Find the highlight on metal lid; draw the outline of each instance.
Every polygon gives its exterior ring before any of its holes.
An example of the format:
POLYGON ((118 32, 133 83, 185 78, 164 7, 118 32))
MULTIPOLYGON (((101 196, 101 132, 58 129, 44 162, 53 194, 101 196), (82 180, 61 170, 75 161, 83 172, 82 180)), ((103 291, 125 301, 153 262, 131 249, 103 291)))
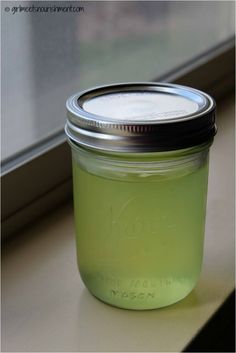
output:
POLYGON ((97 87, 77 93, 67 100, 67 119, 65 130, 68 138, 76 144, 86 147, 105 151, 122 152, 144 152, 173 150, 195 146, 212 140, 216 132, 215 115, 215 102, 210 96, 203 92, 189 87, 173 84, 149 82, 123 83, 97 87))

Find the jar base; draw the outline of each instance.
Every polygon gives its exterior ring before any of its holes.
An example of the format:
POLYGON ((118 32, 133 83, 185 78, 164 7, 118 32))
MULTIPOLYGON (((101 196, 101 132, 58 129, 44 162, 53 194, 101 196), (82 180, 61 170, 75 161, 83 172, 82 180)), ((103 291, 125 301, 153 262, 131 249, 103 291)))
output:
POLYGON ((90 294, 100 301, 113 307, 120 308, 118 309, 133 310, 137 311, 150 310, 154 310, 159 309, 170 306, 177 303, 187 297, 192 291, 195 287, 195 285, 193 285, 189 290, 184 292, 182 296, 177 297, 171 301, 165 302, 165 300, 162 300, 162 304, 160 301, 155 303, 146 303, 138 304, 127 302, 127 303, 119 301, 115 302, 106 298, 103 297, 96 293, 96 295, 90 288, 86 287, 90 294))

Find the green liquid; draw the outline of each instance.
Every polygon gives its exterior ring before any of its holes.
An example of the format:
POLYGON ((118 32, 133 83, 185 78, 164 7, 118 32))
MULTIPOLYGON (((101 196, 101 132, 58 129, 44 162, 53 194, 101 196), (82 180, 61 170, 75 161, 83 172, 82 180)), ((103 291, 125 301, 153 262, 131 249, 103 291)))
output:
POLYGON ((202 260, 202 256, 205 220, 208 168, 207 160, 198 168, 191 172, 179 177, 165 178, 157 175, 155 181, 150 182, 148 177, 131 181, 125 178, 118 180, 110 179, 92 174, 81 168, 74 158, 73 163, 74 201, 78 265, 82 279, 90 292, 103 301, 119 307, 133 309, 151 309, 166 306, 182 299, 193 289, 199 276, 202 260))

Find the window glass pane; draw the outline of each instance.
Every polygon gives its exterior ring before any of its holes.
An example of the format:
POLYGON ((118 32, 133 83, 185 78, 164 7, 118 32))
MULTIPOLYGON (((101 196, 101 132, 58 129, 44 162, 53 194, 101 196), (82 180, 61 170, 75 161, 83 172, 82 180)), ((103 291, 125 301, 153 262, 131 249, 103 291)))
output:
POLYGON ((234 34, 234 1, 136 1, 72 2, 33 1, 29 2, 5 1, 2 5, 2 160, 11 159, 20 154, 24 157, 27 150, 34 155, 34 145, 42 143, 42 149, 46 138, 48 144, 54 135, 62 131, 65 120, 65 102, 67 97, 77 91, 92 86, 107 83, 127 81, 143 81, 152 80, 230 37, 234 34))

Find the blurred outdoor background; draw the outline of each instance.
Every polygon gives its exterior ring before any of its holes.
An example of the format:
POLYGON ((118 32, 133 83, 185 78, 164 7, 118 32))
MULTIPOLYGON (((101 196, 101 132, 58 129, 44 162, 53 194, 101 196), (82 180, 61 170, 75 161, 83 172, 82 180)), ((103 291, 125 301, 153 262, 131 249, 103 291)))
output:
POLYGON ((34 154, 34 148, 55 142, 54 136, 62 138, 65 119, 65 104, 67 97, 79 90, 102 84, 126 81, 140 81, 157 80, 162 75, 194 58, 231 37, 234 33, 234 1, 101 1, 97 2, 43 1, 2 1, 2 161, 14 160, 16 156, 24 158, 24 152, 34 154), (33 5, 37 7, 74 6, 83 6, 83 12, 34 12, 18 11, 13 14, 12 7, 33 5))

